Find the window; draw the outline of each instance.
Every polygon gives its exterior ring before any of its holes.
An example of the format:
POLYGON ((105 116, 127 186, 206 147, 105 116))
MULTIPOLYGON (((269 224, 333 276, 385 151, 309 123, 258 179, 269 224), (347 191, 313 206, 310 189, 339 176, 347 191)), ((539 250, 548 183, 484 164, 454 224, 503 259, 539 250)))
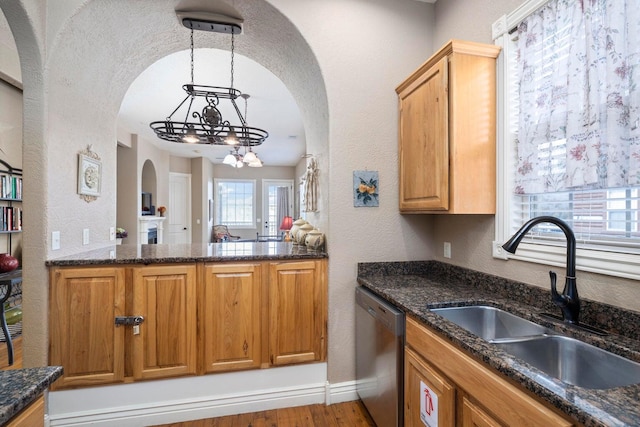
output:
POLYGON ((216 179, 215 184, 216 191, 215 198, 215 223, 226 225, 231 228, 255 228, 256 221, 255 218, 255 187, 256 185, 255 180, 238 180, 216 179))
MULTIPOLYGON (((494 40, 504 48, 499 61, 499 89, 498 172, 499 180, 494 257, 507 258, 500 246, 528 219, 542 215, 556 216, 566 221, 574 230, 578 244, 578 269, 639 279, 640 237, 638 230, 638 189, 640 185, 640 89, 635 83, 640 77, 640 13, 634 2, 622 0, 593 0, 587 3, 564 0, 531 0, 494 24, 494 40)), ((564 265, 564 235, 556 226, 541 223, 529 233, 512 258, 555 265, 564 265)))

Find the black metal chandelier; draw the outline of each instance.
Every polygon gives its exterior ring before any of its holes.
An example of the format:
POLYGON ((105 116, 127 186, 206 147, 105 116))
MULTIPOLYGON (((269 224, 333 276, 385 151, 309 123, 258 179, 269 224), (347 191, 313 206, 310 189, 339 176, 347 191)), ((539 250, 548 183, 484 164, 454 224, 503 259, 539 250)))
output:
POLYGON ((234 66, 235 34, 241 32, 241 27, 236 24, 231 24, 199 19, 186 18, 182 19, 183 25, 191 30, 190 46, 191 62, 191 83, 181 86, 187 95, 165 120, 152 122, 150 126, 159 138, 168 141, 179 143, 219 145, 250 148, 262 144, 268 136, 268 132, 262 129, 248 126, 246 121, 247 109, 247 100, 249 96, 234 88, 234 66), (231 34, 231 87, 206 86, 194 84, 194 50, 193 33, 194 29, 231 34), (233 124, 228 120, 224 119, 218 107, 222 100, 230 101, 239 119, 239 123, 233 124), (235 101, 241 96, 245 102, 245 112, 244 117, 235 101), (183 121, 174 120, 173 116, 184 117, 183 121))

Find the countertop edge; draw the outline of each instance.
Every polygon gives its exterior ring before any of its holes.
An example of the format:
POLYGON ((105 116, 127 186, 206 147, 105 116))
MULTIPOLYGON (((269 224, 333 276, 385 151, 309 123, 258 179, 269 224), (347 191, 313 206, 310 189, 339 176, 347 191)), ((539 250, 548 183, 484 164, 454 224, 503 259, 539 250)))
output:
POLYGON ((17 414, 23 409, 36 400, 49 386, 62 375, 64 369, 60 366, 47 366, 49 367, 29 368, 0 371, 0 425, 3 425, 17 414))

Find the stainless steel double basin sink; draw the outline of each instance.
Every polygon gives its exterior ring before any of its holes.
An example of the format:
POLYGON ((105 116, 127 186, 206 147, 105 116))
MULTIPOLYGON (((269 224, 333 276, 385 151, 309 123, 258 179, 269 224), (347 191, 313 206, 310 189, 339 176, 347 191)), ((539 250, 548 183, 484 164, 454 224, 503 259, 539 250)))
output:
POLYGON ((501 349, 505 352, 527 363, 548 375, 568 384, 590 389, 607 389, 640 383, 640 364, 579 340, 561 335, 545 327, 495 307, 477 305, 460 307, 435 308, 430 310, 501 349))

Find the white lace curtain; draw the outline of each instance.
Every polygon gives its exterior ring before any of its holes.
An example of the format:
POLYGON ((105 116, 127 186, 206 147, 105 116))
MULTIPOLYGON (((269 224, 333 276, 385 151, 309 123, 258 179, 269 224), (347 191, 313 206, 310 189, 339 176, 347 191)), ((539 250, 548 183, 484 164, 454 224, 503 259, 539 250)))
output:
POLYGON ((518 155, 516 171, 516 194, 545 193, 566 190, 636 186, 640 184, 640 5, 636 0, 553 0, 521 23, 518 28, 518 74, 520 78, 519 98, 518 155))

